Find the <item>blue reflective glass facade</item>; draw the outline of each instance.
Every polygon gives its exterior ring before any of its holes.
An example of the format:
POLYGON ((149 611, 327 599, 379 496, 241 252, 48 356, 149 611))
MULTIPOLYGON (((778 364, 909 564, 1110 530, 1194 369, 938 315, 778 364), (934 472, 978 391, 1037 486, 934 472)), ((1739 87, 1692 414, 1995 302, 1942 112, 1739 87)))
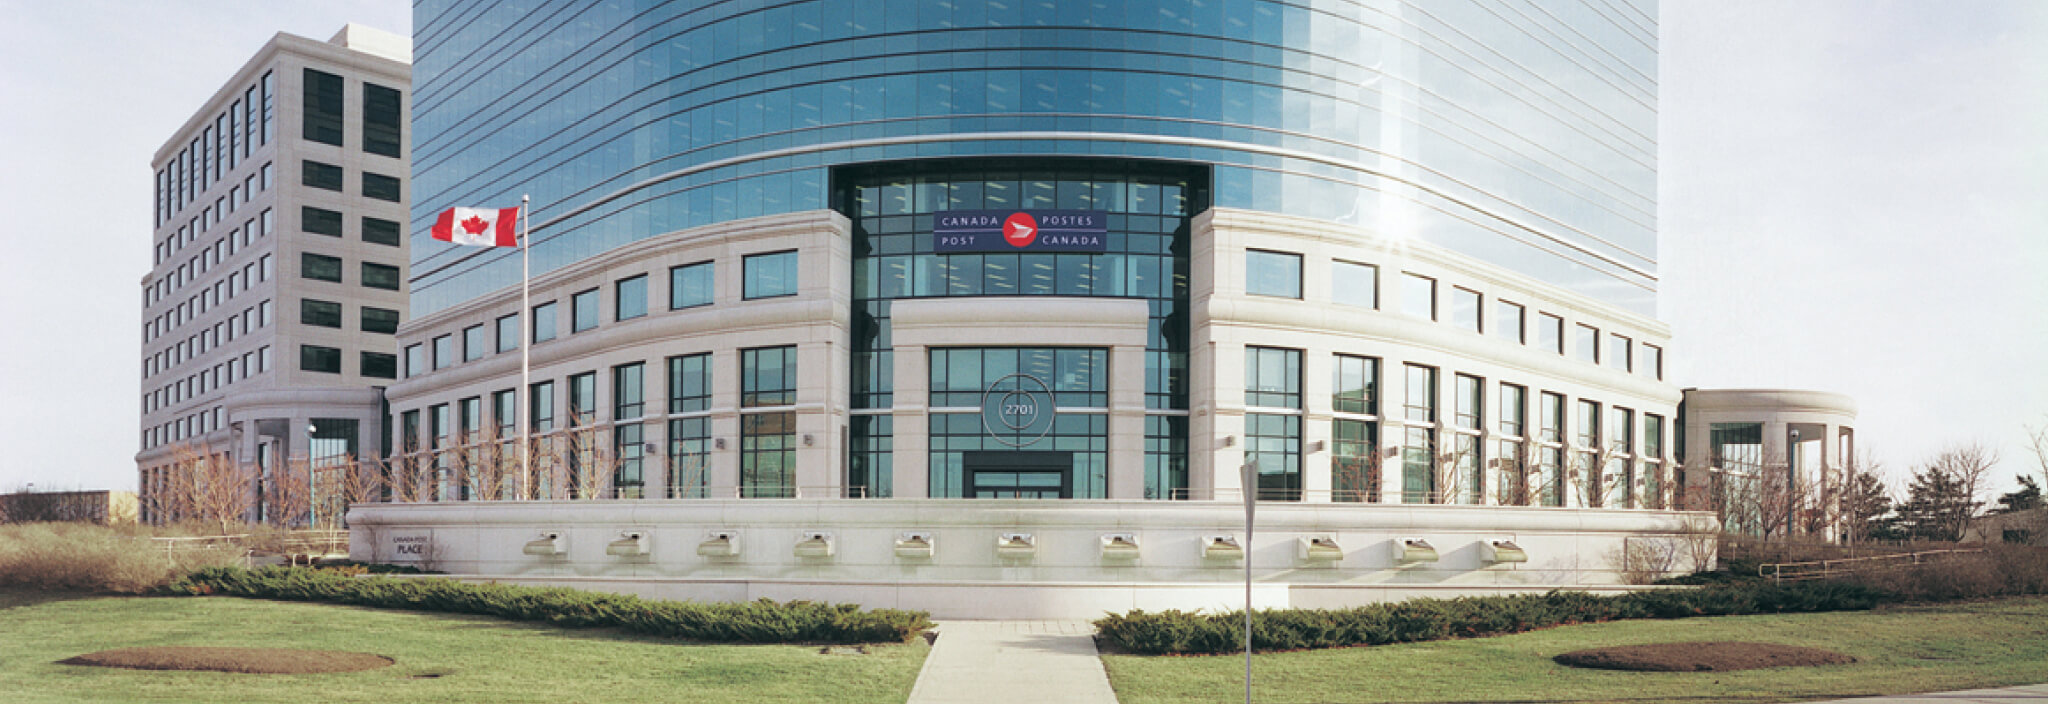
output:
POLYGON ((828 207, 831 166, 922 158, 1086 155, 1213 164, 1213 204, 1317 217, 1428 241, 1642 313, 1655 312, 1656 5, 1654 0, 1539 0, 1507 6, 1476 0, 1278 0, 854 0, 690 2, 580 2, 421 0, 415 8, 413 307, 422 316, 518 281, 517 252, 452 248, 427 237, 435 212, 453 205, 502 206, 533 196, 534 271, 543 272, 638 239, 728 219, 828 207))

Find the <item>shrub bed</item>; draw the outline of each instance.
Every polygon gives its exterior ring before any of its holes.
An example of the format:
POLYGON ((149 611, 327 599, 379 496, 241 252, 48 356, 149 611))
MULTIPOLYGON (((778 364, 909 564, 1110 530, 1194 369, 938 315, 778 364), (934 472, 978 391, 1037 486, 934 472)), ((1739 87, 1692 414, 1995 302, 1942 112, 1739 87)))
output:
MULTIPOLYGON (((1695 589, 1646 591, 1613 596, 1598 596, 1583 592, 1557 591, 1541 594, 1416 600, 1335 610, 1305 609, 1258 610, 1253 613, 1253 649, 1270 651, 1372 645, 1509 634, 1560 625, 1630 619, 1869 609, 1892 598, 1889 593, 1862 584, 1813 582, 1806 583, 1719 585, 1695 589)), ((1209 654, 1239 652, 1242 647, 1243 611, 1212 613, 1173 611, 1150 613, 1139 610, 1122 615, 1111 614, 1094 622, 1105 641, 1121 649, 1139 654, 1209 654)))
POLYGON ((350 577, 332 570, 275 568, 256 569, 214 568, 195 571, 159 590, 168 595, 224 595, 294 601, 316 601, 384 608, 484 615, 519 621, 542 622, 569 628, 617 628, 636 633, 694 641, 738 643, 864 643, 905 642, 933 625, 925 612, 882 609, 863 611, 856 605, 803 602, 700 603, 659 600, 571 589, 464 583, 438 578, 350 577))
POLYGON ((170 551, 150 541, 150 531, 134 527, 112 527, 86 523, 33 523, 0 526, 0 586, 42 590, 106 593, 142 593, 166 584, 184 571, 201 567, 239 563, 244 555, 241 549, 232 547, 170 551))

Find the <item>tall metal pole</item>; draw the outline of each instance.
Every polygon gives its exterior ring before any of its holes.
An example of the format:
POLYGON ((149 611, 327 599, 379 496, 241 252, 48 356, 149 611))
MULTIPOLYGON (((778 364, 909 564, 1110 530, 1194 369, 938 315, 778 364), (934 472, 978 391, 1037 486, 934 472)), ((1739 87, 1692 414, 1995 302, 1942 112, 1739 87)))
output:
POLYGON ((1247 452, 1247 459, 1241 467, 1241 483, 1245 513, 1245 538, 1242 546, 1244 569, 1244 669, 1245 703, 1249 704, 1252 700, 1252 555, 1254 516, 1257 496, 1256 481, 1256 459, 1247 452))
MULTIPOLYGON (((532 402, 530 375, 530 348, 533 338, 532 309, 530 303, 530 219, 528 211, 530 195, 522 195, 519 217, 521 229, 520 244, 522 252, 522 306, 518 316, 522 323, 519 344, 521 351, 521 385, 515 396, 513 406, 515 413, 532 402), (525 396, 526 404, 520 403, 519 396, 525 396)), ((525 408, 524 418, 514 420, 521 429, 520 440, 521 463, 520 494, 522 498, 529 495, 531 477, 530 454, 530 420, 533 416, 533 409, 525 408)))

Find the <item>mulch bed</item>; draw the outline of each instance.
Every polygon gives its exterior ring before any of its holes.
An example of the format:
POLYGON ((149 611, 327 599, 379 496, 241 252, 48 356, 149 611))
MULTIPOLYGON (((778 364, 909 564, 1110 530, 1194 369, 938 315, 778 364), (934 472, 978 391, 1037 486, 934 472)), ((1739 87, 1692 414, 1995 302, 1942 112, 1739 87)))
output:
POLYGON ((1673 672, 1741 670, 1782 667, 1842 664, 1857 662, 1854 657, 1826 650, 1767 643, 1741 642, 1695 642, 1691 643, 1669 643, 1589 649, 1556 655, 1554 661, 1573 667, 1619 670, 1673 672))
POLYGON ((338 651, 217 647, 142 647, 99 651, 62 660, 62 664, 149 670, 215 671, 221 672, 267 674, 297 674, 351 672, 387 667, 395 663, 391 658, 367 653, 338 651))

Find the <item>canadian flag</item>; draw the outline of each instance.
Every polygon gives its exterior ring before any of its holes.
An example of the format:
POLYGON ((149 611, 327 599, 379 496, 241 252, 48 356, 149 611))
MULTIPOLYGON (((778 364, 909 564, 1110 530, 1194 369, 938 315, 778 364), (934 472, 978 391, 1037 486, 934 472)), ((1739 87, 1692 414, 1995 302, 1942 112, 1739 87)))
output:
POLYGON ((460 245, 491 247, 509 247, 518 246, 517 231, 518 208, 506 208, 496 209, 453 207, 441 213, 431 231, 432 238, 460 245))

